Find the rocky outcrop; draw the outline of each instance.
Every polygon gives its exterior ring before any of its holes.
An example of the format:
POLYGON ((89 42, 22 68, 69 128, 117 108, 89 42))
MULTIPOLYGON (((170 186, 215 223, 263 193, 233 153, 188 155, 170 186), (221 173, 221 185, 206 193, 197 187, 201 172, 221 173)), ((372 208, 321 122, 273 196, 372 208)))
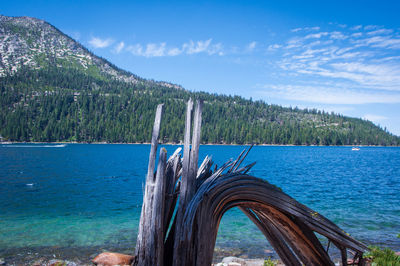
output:
POLYGON ((51 66, 80 68, 84 70, 95 67, 100 73, 117 80, 135 84, 139 81, 148 82, 133 74, 122 70, 116 67, 104 59, 99 57, 88 51, 85 47, 50 24, 42 20, 30 17, 9 17, 0 15, 0 76, 13 75, 24 67, 32 69, 39 69, 51 65, 51 66))

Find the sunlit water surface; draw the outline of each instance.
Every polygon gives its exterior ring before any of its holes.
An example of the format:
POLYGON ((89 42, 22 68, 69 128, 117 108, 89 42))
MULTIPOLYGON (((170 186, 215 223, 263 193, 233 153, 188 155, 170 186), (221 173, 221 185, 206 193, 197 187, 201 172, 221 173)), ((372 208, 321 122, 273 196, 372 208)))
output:
MULTIPOLYGON (((19 144, 15 145, 0 145, 0 257, 37 256, 52 254, 61 257, 90 257, 104 250, 132 253, 135 244, 142 201, 142 196, 150 145, 117 145, 71 144, 65 145, 19 144)), ((397 236, 400 232, 400 148, 372 147, 361 147, 360 151, 352 151, 350 147, 296 147, 260 146, 252 149, 244 163, 257 162, 249 174, 265 179, 299 201, 330 219, 357 239, 368 244, 387 246, 400 251, 400 240, 397 236)), ((231 255, 246 257, 276 257, 273 250, 258 229, 238 209, 232 209, 225 214, 221 222, 216 245, 216 257, 231 255)), ((220 165, 230 158, 235 157, 243 150, 243 146, 217 146, 207 145, 200 148, 200 161, 207 155, 212 155, 214 162, 220 165)), ((168 155, 178 147, 167 145, 168 155)))

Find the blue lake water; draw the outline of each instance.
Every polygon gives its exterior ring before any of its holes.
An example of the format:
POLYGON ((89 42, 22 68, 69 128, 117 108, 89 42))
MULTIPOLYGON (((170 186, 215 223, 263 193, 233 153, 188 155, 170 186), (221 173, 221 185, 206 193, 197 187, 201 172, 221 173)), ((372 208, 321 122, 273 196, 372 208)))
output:
MULTIPOLYGON (((65 147, 39 144, 20 144, 16 145, 0 145, 0 256, 13 256, 24 251, 45 252, 55 253, 76 251, 89 254, 104 250, 119 251, 132 251, 135 244, 142 201, 142 196, 150 145, 125 145, 69 144, 65 147)), ((252 149, 244 163, 257 162, 249 174, 265 179, 299 201, 332 220, 358 240, 370 245, 388 246, 400 251, 400 202, 400 148, 374 147, 361 147, 360 151, 352 151, 350 147, 303 147, 257 146, 252 149)), ((222 219, 217 241, 216 250, 218 254, 257 257, 265 257, 273 255, 271 247, 255 226, 239 210, 231 209, 222 219)), ((243 146, 219 146, 205 145, 200 147, 200 161, 207 155, 212 155, 214 162, 220 165, 230 158, 235 157, 243 150, 243 146)), ((178 146, 165 145, 169 156, 178 146)))

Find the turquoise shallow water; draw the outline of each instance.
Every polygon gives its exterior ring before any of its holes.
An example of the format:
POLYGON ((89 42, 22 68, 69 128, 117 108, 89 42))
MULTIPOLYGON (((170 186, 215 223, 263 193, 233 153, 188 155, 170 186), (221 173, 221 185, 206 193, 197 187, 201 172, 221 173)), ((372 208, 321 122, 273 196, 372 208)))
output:
MULTIPOLYGON (((0 145, 0 256, 13 256, 24 251, 45 252, 82 253, 89 254, 103 249, 119 251, 133 250, 141 208, 144 181, 150 145, 117 145, 69 144, 65 147, 39 144, 20 145, 0 145)), ((383 245, 400 251, 400 238, 396 238, 400 231, 400 148, 372 147, 361 147, 361 151, 351 151, 351 147, 291 147, 264 146, 253 148, 244 163, 257 162, 250 174, 265 179, 281 188, 294 198, 330 219, 356 238, 368 244, 383 245)), ((237 209, 232 209, 222 218, 216 249, 219 256, 230 254, 253 257, 265 257, 273 255, 273 251, 257 228, 237 209)), ((200 147, 200 159, 210 154, 219 166, 228 159, 237 156, 244 147, 238 146, 218 146, 206 145, 200 147)), ((178 147, 167 145, 168 155, 178 147)))

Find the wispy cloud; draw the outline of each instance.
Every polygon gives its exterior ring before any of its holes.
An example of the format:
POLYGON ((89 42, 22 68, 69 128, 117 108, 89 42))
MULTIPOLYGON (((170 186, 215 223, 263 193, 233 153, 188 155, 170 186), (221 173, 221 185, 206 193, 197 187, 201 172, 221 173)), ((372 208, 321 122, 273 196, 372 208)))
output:
POLYGON ((194 54, 204 53, 210 55, 215 55, 213 54, 222 55, 224 54, 222 43, 213 44, 211 39, 201 41, 190 41, 182 44, 181 47, 167 46, 166 42, 158 43, 149 43, 145 45, 140 44, 130 45, 125 49, 130 52, 136 56, 152 57, 173 56, 177 56, 183 54, 193 55, 194 54))
POLYGON ((269 51, 274 51, 282 47, 282 45, 278 44, 271 44, 273 45, 269 45, 267 49, 269 51))
POLYGON ((330 38, 333 39, 342 40, 347 38, 347 36, 345 36, 342 32, 336 31, 334 31, 330 33, 330 38))
POLYGON ((376 35, 389 34, 393 33, 393 30, 389 29, 378 29, 380 30, 376 30, 365 33, 368 35, 376 35))
POLYGON ((92 37, 90 41, 89 39, 89 44, 95 48, 105 48, 109 46, 114 42, 111 38, 103 39, 96 37, 92 37))
POLYGON ((351 89, 344 90, 343 88, 334 86, 316 85, 261 85, 258 94, 267 97, 273 97, 282 99, 316 103, 325 104, 357 104, 380 103, 400 103, 400 94, 389 93, 385 92, 377 92, 361 90, 351 89))
POLYGON ((319 33, 310 34, 304 37, 304 39, 310 39, 314 38, 318 39, 322 37, 323 36, 327 36, 328 34, 328 32, 317 32, 319 33))
POLYGON ((366 47, 383 48, 396 49, 400 49, 400 38, 398 37, 377 35, 377 36, 370 37, 362 39, 354 40, 353 43, 358 47, 362 47, 362 46, 366 47))
POLYGON ((350 28, 350 30, 352 30, 356 31, 361 29, 362 27, 362 25, 357 25, 350 28))
POLYGON ((154 44, 156 43, 150 43, 143 47, 143 46, 139 44, 133 45, 128 46, 127 49, 129 51, 134 55, 138 56, 153 57, 158 57, 165 56, 166 54, 166 43, 154 44))
POLYGON ((380 26, 371 25, 363 27, 361 25, 350 27, 343 27, 336 25, 334 30, 326 30, 316 29, 312 32, 306 31, 302 28, 293 29, 291 38, 284 42, 270 45, 267 50, 272 52, 279 58, 274 62, 278 68, 277 72, 282 84, 277 80, 275 84, 268 84, 264 86, 259 86, 266 94, 290 100, 329 104, 355 104, 378 103, 400 103, 400 33, 393 29, 386 29, 380 26))
POLYGON ((167 54, 169 55, 167 56, 176 56, 181 54, 182 52, 182 50, 178 48, 172 48, 170 49, 169 49, 167 54))
POLYGON ((221 52, 222 45, 221 44, 217 44, 213 45, 211 44, 212 40, 213 39, 207 39, 209 40, 193 42, 192 40, 188 43, 183 44, 182 49, 184 52, 185 50, 187 54, 195 54, 202 53, 204 52, 209 54, 210 55, 215 54, 221 52))
POLYGON ((309 31, 316 31, 320 30, 320 27, 316 26, 314 27, 306 27, 300 28, 302 27, 296 28, 291 30, 291 32, 309 31))
POLYGON ((125 44, 122 40, 121 42, 117 44, 114 48, 113 52, 114 52, 118 54, 120 53, 125 46, 125 44))
POLYGON ((377 25, 368 25, 363 28, 366 30, 374 30, 379 28, 379 26, 377 25))

